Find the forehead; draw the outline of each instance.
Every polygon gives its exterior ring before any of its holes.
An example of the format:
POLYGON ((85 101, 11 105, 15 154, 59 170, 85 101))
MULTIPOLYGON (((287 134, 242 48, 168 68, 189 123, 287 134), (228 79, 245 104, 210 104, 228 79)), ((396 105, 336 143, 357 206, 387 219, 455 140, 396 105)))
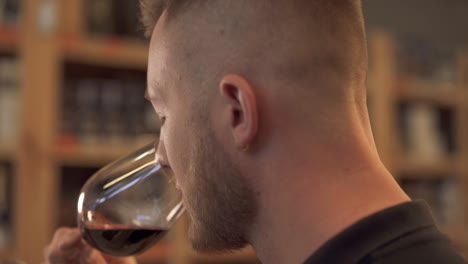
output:
POLYGON ((170 75, 170 68, 168 56, 169 55, 168 48, 168 38, 166 33, 164 29, 166 22, 166 13, 164 12, 161 16, 154 28, 151 37, 148 58, 148 89, 147 94, 152 98, 160 97, 161 88, 166 86, 167 79, 170 75))

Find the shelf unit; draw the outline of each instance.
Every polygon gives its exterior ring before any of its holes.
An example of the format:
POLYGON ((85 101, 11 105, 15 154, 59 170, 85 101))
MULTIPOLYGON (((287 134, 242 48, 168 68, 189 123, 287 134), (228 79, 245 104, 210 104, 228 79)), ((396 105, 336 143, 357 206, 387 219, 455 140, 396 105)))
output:
MULTIPOLYGON (((18 57, 19 53, 19 46, 21 42, 21 36, 20 31, 16 26, 0 24, 0 56, 11 57, 18 57)), ((17 157, 18 152, 17 149, 17 145, 13 142, 0 142, 0 167, 5 165, 9 168, 8 173, 12 173, 16 167, 17 157)), ((15 246, 10 244, 0 248, 0 261, 12 258, 15 254, 14 255, 15 246)), ((12 174, 7 175, 9 181, 13 181, 16 175, 12 174)), ((16 217, 14 215, 10 215, 10 224, 15 222, 16 217)), ((9 241, 12 241, 12 237, 8 237, 9 241)), ((11 204, 12 208, 16 205, 11 204)))
POLYGON ((451 175, 457 175, 464 170, 460 167, 461 163, 459 160, 452 158, 448 157, 441 160, 434 162, 429 163, 425 161, 409 160, 403 158, 396 163, 394 170, 397 175, 405 175, 405 178, 418 179, 429 179, 449 177, 451 175))
POLYGON ((465 227, 468 223, 466 217, 468 213, 468 198, 466 194, 468 190, 468 167, 466 161, 468 158, 468 54, 464 51, 458 52, 456 61, 456 78, 454 82, 445 82, 429 81, 399 76, 397 68, 397 43, 391 35, 381 32, 375 32, 370 39, 371 75, 369 79, 369 92, 371 100, 370 111, 373 118, 373 127, 378 150, 385 164, 398 181, 406 180, 428 182, 451 180, 456 181, 456 198, 462 211, 461 219, 457 219, 457 223, 440 226, 441 230, 447 235, 464 254, 468 253, 468 232, 465 227), (457 148, 453 153, 448 153, 443 156, 433 160, 415 159, 407 155, 403 149, 402 139, 397 136, 399 131, 398 120, 398 106, 403 103, 424 103, 433 107, 449 109, 453 113, 454 131, 454 138, 457 148))
POLYGON ((60 164, 65 166, 86 167, 99 167, 112 161, 131 153, 145 144, 133 144, 125 145, 121 143, 119 144, 113 144, 79 145, 74 145, 70 147, 57 146, 55 153, 55 158, 60 164))
POLYGON ((20 34, 18 33, 18 29, 12 26, 10 26, 0 25, 0 53, 16 53, 17 51, 18 44, 20 43, 20 34))
POLYGON ((396 97, 403 101, 414 101, 424 102, 436 105, 450 107, 460 107, 466 104, 467 92, 456 85, 452 83, 432 83, 429 81, 424 81, 411 79, 401 81, 396 89, 396 97))
POLYGON ((79 38, 81 36, 69 35, 60 37, 60 44, 63 55, 63 59, 69 62, 73 62, 94 65, 109 67, 123 67, 127 68, 145 70, 147 66, 148 45, 139 41, 125 40, 114 37, 91 38, 79 38))

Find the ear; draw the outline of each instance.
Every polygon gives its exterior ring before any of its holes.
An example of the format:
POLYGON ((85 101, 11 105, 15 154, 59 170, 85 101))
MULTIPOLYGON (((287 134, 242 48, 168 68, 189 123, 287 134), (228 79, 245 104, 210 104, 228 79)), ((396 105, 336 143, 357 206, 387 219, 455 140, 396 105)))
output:
POLYGON ((257 134, 258 128, 258 118, 256 98, 250 83, 241 76, 233 74, 230 74, 223 77, 220 84, 220 90, 221 96, 225 99, 224 101, 228 104, 229 114, 229 130, 231 131, 236 147, 240 150, 245 150, 249 148, 257 134))

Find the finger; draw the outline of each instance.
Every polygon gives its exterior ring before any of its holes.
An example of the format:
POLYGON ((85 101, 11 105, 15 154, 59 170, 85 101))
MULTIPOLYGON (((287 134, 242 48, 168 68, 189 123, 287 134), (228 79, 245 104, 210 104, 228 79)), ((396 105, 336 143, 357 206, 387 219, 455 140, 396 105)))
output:
POLYGON ((101 253, 96 250, 89 247, 88 247, 82 251, 80 255, 80 263, 93 264, 99 264, 106 263, 108 262, 104 260, 101 254, 101 253))
POLYGON ((46 257, 46 259, 47 263, 52 264, 78 264, 79 257, 79 250, 71 251, 65 253, 60 251, 54 250, 56 251, 51 251, 46 257))
POLYGON ((134 262, 130 262, 126 259, 130 259, 131 258, 121 257, 117 257, 105 254, 106 253, 102 253, 102 256, 106 263, 119 264, 127 264, 127 263, 131 264, 134 262))
POLYGON ((83 244, 81 235, 78 231, 78 233, 73 232, 75 233, 68 233, 65 237, 64 236, 60 242, 60 244, 59 249, 64 251, 68 250, 73 249, 82 245, 83 244))
POLYGON ((49 255, 50 255, 51 250, 51 246, 49 245, 45 247, 43 251, 43 255, 46 260, 47 260, 49 255))
POLYGON ((103 258, 106 262, 107 263, 112 264, 137 264, 136 258, 134 257, 118 257, 112 256, 102 253, 103 258))
POLYGON ((80 236, 80 232, 76 229, 68 228, 58 228, 54 234, 51 244, 52 245, 62 244, 64 242, 74 238, 76 236, 80 236))
POLYGON ((44 250, 44 256, 47 262, 53 264, 66 263, 68 264, 77 263, 73 260, 78 258, 80 250, 81 236, 79 230, 70 228, 61 228, 56 231, 52 240, 51 244, 47 246, 44 250))

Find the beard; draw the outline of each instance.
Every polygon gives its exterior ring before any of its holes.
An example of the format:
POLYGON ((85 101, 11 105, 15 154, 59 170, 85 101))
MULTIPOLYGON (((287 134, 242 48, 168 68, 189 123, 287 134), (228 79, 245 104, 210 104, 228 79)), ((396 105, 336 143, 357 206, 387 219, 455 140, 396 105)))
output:
POLYGON ((184 203, 190 220, 189 235, 193 248, 200 252, 210 252, 231 251, 241 249, 248 245, 247 235, 255 216, 256 208, 254 193, 248 184, 222 147, 216 140, 214 134, 204 126, 195 130, 193 149, 190 153, 191 163, 189 167, 187 185, 184 191, 184 203))

